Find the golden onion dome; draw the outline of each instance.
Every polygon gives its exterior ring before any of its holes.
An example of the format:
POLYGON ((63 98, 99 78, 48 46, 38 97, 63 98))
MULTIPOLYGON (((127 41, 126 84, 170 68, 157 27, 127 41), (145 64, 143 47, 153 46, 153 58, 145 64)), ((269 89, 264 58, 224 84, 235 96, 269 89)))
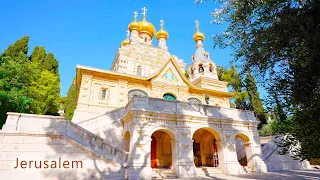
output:
POLYGON ((169 35, 168 32, 164 30, 163 26, 164 24, 164 22, 161 18, 160 23, 160 27, 161 27, 159 31, 157 32, 156 37, 158 40, 161 38, 169 39, 168 38, 169 35))
POLYGON ((197 42, 199 40, 203 41, 205 37, 203 33, 201 31, 200 33, 199 26, 199 21, 197 20, 195 21, 196 25, 196 32, 193 37, 194 41, 197 42))
POLYGON ((128 39, 126 39, 122 41, 121 46, 124 46, 129 44, 130 42, 130 40, 128 39))
POLYGON ((129 31, 136 30, 140 31, 139 30, 139 23, 136 21, 132 21, 134 22, 131 22, 128 26, 129 31))
POLYGON ((150 35, 151 37, 152 38, 153 38, 156 31, 154 25, 148 22, 147 23, 145 16, 144 16, 142 21, 139 22, 139 27, 140 33, 146 33, 150 35))
POLYGON ((203 33, 199 31, 198 31, 194 34, 193 38, 196 43, 199 39, 200 40, 203 41, 205 37, 203 33))
POLYGON ((162 29, 160 30, 156 33, 156 38, 158 39, 163 38, 168 39, 169 34, 168 33, 168 32, 162 29))

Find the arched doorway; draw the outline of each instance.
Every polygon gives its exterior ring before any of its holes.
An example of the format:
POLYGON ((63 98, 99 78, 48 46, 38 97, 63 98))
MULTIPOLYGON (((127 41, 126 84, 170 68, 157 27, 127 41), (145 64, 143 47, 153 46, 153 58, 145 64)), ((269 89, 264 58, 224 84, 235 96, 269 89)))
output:
POLYGON ((163 130, 158 130, 154 132, 151 137, 152 141, 151 142, 151 167, 154 168, 168 168, 170 169, 172 165, 172 145, 171 147, 172 138, 169 133, 163 130))
POLYGON ((249 161, 250 160, 252 159, 251 147, 250 143, 250 139, 244 134, 239 134, 235 136, 236 148, 237 157, 238 161, 241 166, 246 166, 251 167, 251 165, 249 161))
POLYGON ((128 152, 130 151, 130 135, 129 131, 127 131, 124 136, 124 150, 128 152))
POLYGON ((201 129, 196 130, 193 135, 193 146, 194 162, 196 167, 203 166, 214 167, 218 167, 219 163, 219 159, 218 154, 219 151, 216 143, 221 140, 220 139, 220 138, 215 131, 209 128, 199 128, 201 129))
POLYGON ((174 95, 166 93, 166 94, 163 95, 164 100, 173 101, 177 100, 176 99, 176 97, 174 95))

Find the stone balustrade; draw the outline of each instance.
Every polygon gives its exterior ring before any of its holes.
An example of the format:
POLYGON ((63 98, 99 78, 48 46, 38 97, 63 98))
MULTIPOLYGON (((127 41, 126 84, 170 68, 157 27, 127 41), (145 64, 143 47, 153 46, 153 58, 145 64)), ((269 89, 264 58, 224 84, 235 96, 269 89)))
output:
POLYGON ((6 123, 3 127, 1 132, 8 133, 34 134, 43 134, 58 135, 62 136, 66 139, 69 139, 81 145, 100 156, 106 159, 120 164, 127 161, 129 153, 113 146, 107 143, 101 138, 83 128, 76 124, 64 119, 64 117, 54 116, 41 115, 25 114, 13 113, 9 112, 6 123))
POLYGON ((172 101, 162 100, 164 99, 140 97, 136 96, 126 105, 125 110, 125 114, 132 110, 136 110, 156 112, 162 113, 173 114, 189 115, 202 117, 206 117, 213 118, 221 120, 227 120, 248 121, 257 121, 253 111, 242 110, 230 108, 225 108, 200 104, 189 104, 188 102, 172 101))

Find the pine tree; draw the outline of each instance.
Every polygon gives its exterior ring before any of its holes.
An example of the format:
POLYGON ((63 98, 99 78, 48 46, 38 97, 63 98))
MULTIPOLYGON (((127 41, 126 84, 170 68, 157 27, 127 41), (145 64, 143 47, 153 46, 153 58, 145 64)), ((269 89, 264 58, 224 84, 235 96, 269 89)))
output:
POLYGON ((249 109, 254 111, 261 123, 259 127, 263 126, 261 125, 267 123, 262 102, 257 88, 255 79, 252 75, 251 71, 249 69, 245 80, 246 91, 247 90, 249 97, 249 109))
POLYGON ((64 101, 64 108, 65 112, 64 115, 67 119, 71 120, 74 114, 74 110, 76 109, 76 86, 75 79, 74 79, 68 91, 67 96, 64 101))

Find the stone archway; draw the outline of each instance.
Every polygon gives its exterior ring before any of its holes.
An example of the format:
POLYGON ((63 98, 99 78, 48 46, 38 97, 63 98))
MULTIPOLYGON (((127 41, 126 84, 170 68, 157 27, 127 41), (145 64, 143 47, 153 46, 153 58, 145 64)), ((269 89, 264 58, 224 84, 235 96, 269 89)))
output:
POLYGON ((173 160, 173 147, 172 142, 174 141, 174 137, 173 136, 170 132, 160 129, 152 133, 151 138, 151 144, 150 159, 151 167, 154 168, 166 168, 170 169, 172 168, 173 160))
POLYGON ((251 168, 253 168, 254 165, 253 156, 250 138, 246 134, 239 132, 234 136, 234 140, 236 143, 236 147, 237 157, 238 161, 241 166, 247 166, 251 168))
POLYGON ((195 130, 192 137, 193 141, 193 147, 194 163, 196 167, 202 166, 217 167, 219 166, 220 162, 223 164, 223 147, 221 147, 221 138, 219 133, 213 129, 208 127, 203 127, 195 130))

